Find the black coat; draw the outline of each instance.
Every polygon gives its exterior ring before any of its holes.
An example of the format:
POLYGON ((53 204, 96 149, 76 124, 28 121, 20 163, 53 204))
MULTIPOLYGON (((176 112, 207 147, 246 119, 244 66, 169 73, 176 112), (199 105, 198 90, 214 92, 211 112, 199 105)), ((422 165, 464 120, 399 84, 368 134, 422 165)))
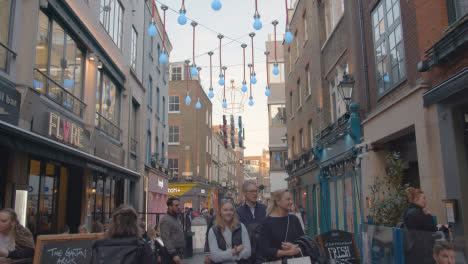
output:
POLYGON ((92 264, 132 264, 136 263, 143 264, 152 264, 156 263, 153 252, 151 248, 151 244, 142 239, 139 239, 135 237, 128 237, 124 238, 113 238, 96 240, 92 247, 92 264))
POLYGON ((435 224, 432 216, 424 213, 423 209, 414 203, 410 203, 408 207, 405 211, 402 218, 405 227, 408 229, 418 230, 423 231, 436 232, 437 228, 435 224))

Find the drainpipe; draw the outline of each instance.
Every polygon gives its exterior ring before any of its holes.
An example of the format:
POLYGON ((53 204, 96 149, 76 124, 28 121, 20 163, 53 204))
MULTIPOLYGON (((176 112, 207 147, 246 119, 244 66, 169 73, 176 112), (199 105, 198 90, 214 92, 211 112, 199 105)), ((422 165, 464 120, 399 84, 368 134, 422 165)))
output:
POLYGON ((370 112, 370 99, 369 80, 368 71, 367 56, 366 52, 365 35, 364 27, 363 14, 362 0, 358 0, 359 7, 360 25, 361 43, 361 47, 363 62, 364 71, 365 79, 365 84, 366 104, 366 114, 370 112))

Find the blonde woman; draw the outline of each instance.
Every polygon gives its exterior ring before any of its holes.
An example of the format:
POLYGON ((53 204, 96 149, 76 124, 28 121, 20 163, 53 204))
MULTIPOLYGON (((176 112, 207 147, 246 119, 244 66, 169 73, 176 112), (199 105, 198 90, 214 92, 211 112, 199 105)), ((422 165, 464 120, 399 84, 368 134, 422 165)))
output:
POLYGON ((248 259, 251 254, 251 249, 249 235, 245 226, 239 222, 238 217, 236 213, 234 204, 232 199, 223 199, 219 213, 215 220, 214 226, 210 228, 208 235, 208 241, 210 252, 210 256, 212 263, 234 264, 235 263, 248 263, 248 259))
POLYGON ((292 195, 288 190, 284 189, 282 190, 278 190, 272 193, 269 207, 267 209, 267 216, 263 224, 262 232, 260 237, 262 254, 267 261, 274 261, 279 260, 284 257, 292 257, 300 254, 300 250, 299 246, 292 243, 305 234, 298 218, 294 215, 288 214, 292 204, 292 195))
POLYGON ((294 203, 291 206, 291 211, 290 209, 291 214, 293 214, 297 216, 299 220, 303 230, 305 230, 304 222, 303 221, 301 212, 298 210, 294 203))
POLYGON ((9 208, 4 209, 0 210, 0 259, 5 258, 15 259, 24 258, 32 258, 34 255, 34 246, 35 248, 33 237, 30 231, 19 223, 16 212, 14 210, 9 208))

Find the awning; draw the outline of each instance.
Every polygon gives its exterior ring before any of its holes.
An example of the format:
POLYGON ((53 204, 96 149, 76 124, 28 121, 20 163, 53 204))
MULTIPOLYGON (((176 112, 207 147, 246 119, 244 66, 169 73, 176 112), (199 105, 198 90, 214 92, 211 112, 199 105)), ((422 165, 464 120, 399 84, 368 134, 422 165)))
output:
POLYGON ((465 69, 427 91, 423 94, 424 102, 424 106, 427 107, 435 103, 437 103, 443 100, 464 90, 468 90, 468 68, 465 69))
POLYGON ((133 180, 137 180, 141 177, 139 173, 87 153, 55 141, 45 137, 20 128, 0 120, 0 145, 9 147, 9 148, 29 153, 61 162, 93 170, 112 177, 116 177, 133 180))
POLYGON ((180 197, 189 191, 199 183, 169 183, 168 194, 170 196, 180 197))

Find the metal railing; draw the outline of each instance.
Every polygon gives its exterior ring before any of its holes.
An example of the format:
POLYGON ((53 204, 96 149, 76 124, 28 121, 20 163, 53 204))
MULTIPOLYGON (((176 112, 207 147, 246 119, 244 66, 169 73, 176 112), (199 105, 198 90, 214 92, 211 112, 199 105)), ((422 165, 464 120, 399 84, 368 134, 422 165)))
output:
POLYGON ((14 58, 15 57, 17 56, 17 52, 16 52, 9 47, 7 47, 9 46, 0 41, 0 46, 6 49, 9 53, 13 54, 14 58))
POLYGON ((121 130, 120 132, 120 127, 114 124, 102 115, 100 113, 96 112, 96 128, 110 136, 117 140, 120 140, 120 136, 121 130))
POLYGON ((76 115, 81 116, 86 105, 83 101, 68 91, 60 84, 44 73, 38 69, 34 67, 34 73, 33 88, 39 91, 45 95, 50 99, 76 115))

